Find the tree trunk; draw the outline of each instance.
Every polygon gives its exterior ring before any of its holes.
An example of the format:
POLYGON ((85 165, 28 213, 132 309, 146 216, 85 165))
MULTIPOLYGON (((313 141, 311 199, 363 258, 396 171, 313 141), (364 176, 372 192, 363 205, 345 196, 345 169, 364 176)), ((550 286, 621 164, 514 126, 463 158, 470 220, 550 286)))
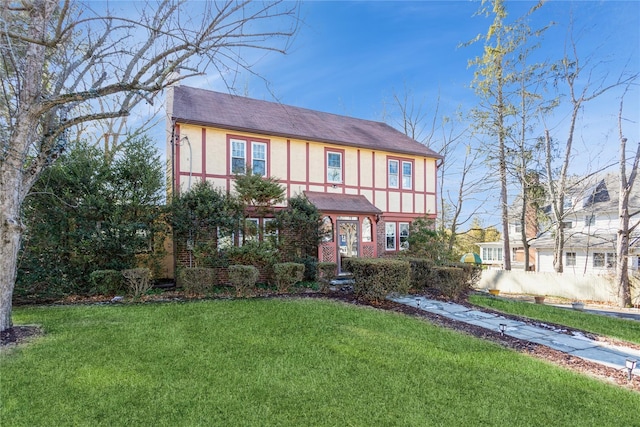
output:
MULTIPOLYGON (((630 175, 627 180, 626 165, 626 145, 627 139, 622 136, 621 123, 620 126, 620 176, 618 208, 619 214, 619 225, 617 233, 616 260, 616 283, 618 290, 618 303, 620 307, 628 307, 632 305, 628 269, 629 242, 630 228, 629 198, 637 175, 638 166, 640 161, 640 143, 638 144, 630 175)), ((622 105, 621 103, 620 118, 622 113, 622 105)))
POLYGON ((3 173, 0 184, 0 298, 0 332, 8 329, 12 327, 12 297, 17 271, 18 254, 23 228, 24 228, 20 219, 19 197, 12 182, 11 177, 16 177, 15 174, 3 173))
MULTIPOLYGON (((629 283, 628 264, 629 235, 628 231, 629 225, 629 220, 628 211, 625 206, 624 211, 628 214, 619 216, 620 223, 617 238, 616 263, 616 283, 618 286, 618 303, 620 307, 629 307, 632 303, 629 283)), ((620 203, 621 213, 622 211, 622 197, 620 203)))

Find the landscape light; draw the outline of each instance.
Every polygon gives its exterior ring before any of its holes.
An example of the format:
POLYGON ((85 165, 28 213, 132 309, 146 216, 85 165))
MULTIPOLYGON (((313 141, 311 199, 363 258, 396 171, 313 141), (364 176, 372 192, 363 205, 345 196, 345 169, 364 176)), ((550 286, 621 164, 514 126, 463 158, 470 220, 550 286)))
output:
POLYGON ((501 334, 502 335, 504 335, 507 328, 507 325, 503 323, 499 324, 499 326, 501 334))
POLYGON ((421 301, 420 298, 416 298, 417 306, 417 308, 420 308, 421 301))
POLYGON ((637 363, 637 360, 627 358, 625 362, 625 365, 628 372, 628 376, 629 382, 632 378, 632 372, 635 368, 637 363))

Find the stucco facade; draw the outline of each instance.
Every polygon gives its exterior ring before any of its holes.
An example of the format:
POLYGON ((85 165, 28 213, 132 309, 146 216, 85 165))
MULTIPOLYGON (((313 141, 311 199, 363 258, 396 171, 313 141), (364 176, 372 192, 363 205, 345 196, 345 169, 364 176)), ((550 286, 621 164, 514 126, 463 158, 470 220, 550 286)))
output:
POLYGON ((437 171, 441 156, 383 123, 373 122, 192 88, 178 86, 170 89, 168 104, 168 139, 167 152, 170 163, 171 191, 185 191, 198 180, 207 180, 217 187, 233 192, 234 176, 248 165, 254 172, 277 178, 285 190, 287 198, 303 193, 332 196, 323 198, 318 207, 334 226, 334 241, 323 243, 319 249, 319 260, 337 260, 340 253, 345 253, 345 229, 339 225, 351 224, 356 227, 357 256, 380 256, 401 250, 401 239, 405 241, 409 222, 425 215, 435 218, 437 214, 437 171), (385 239, 379 242, 380 229, 385 239), (362 228, 370 224, 371 231, 362 228))

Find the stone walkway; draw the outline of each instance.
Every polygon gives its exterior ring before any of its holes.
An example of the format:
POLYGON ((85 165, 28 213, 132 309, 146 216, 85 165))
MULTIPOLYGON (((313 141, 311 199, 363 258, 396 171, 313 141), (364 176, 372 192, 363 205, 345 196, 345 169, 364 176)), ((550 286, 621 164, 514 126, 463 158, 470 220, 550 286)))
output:
POLYGON ((626 359, 633 359, 638 361, 633 374, 640 376, 640 351, 630 348, 620 347, 590 339, 579 333, 568 334, 564 331, 530 325, 520 321, 513 320, 494 314, 471 309, 462 305, 428 299, 424 297, 407 296, 403 297, 390 298, 392 301, 410 306, 454 320, 464 322, 501 333, 501 324, 505 334, 523 340, 543 345, 589 361, 597 363, 627 372, 625 366, 626 359))

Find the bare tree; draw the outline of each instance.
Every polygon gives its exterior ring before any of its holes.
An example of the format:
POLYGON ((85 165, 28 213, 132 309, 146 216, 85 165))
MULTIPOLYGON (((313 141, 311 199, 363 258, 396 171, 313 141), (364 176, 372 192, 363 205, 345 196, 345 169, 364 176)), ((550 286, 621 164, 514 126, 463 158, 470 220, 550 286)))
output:
POLYGON ((618 116, 618 123, 620 146, 619 173, 620 181, 618 207, 619 215, 619 224, 617 233, 616 256, 616 283, 618 291, 618 304, 622 307, 630 307, 632 302, 630 289, 628 269, 628 261, 630 238, 630 234, 640 223, 638 222, 631 226, 629 219, 640 212, 629 212, 629 198, 635 182, 640 161, 640 142, 638 142, 633 162, 628 177, 626 167, 627 162, 626 153, 626 148, 627 138, 623 137, 622 124, 624 96, 630 87, 628 83, 624 93, 621 98, 618 116))
POLYGON ((590 64, 594 56, 587 57, 583 64, 578 53, 577 45, 570 32, 568 43, 564 58, 555 66, 557 86, 565 85, 570 108, 570 115, 566 140, 563 146, 559 147, 561 163, 558 174, 554 168, 555 161, 558 156, 555 149, 555 143, 546 124, 544 132, 546 184, 546 191, 551 203, 551 215, 554 238, 554 259, 553 263, 555 272, 564 272, 562 257, 565 240, 565 229, 564 225, 565 211, 565 202, 569 185, 568 176, 573 154, 573 145, 576 128, 579 116, 585 104, 599 97, 614 88, 628 83, 636 78, 638 74, 630 75, 620 74, 617 79, 611 82, 606 73, 599 78, 595 78, 597 68, 603 63, 590 64))
POLYGON ((438 192, 440 196, 440 209, 436 227, 444 233, 446 231, 448 235, 447 250, 452 253, 459 227, 468 222, 477 213, 482 203, 478 203, 469 214, 463 214, 463 206, 465 201, 469 202, 473 198, 487 189, 483 186, 486 181, 473 176, 479 168, 479 152, 472 147, 468 140, 471 138, 469 126, 465 124, 461 113, 457 112, 453 117, 443 116, 439 117, 440 96, 437 97, 431 116, 425 111, 424 100, 416 102, 413 92, 405 86, 403 94, 394 92, 390 115, 386 108, 382 119, 390 122, 410 137, 426 145, 443 156, 445 161, 438 165, 438 192), (450 191, 445 189, 447 182, 457 182, 450 191), (462 165, 458 158, 460 152, 464 152, 462 165), (436 131, 440 132, 440 137, 436 137, 436 131), (398 111, 397 115, 392 113, 398 111))
POLYGON ((251 72, 252 60, 246 55, 257 50, 284 52, 298 24, 298 4, 279 0, 255 3, 250 1, 197 2, 163 0, 156 3, 134 3, 135 16, 116 16, 103 4, 65 0, 2 1, 0 8, 0 135, 2 143, 0 155, 0 332, 11 327, 11 303, 16 275, 17 257, 24 228, 19 214, 25 198, 42 171, 54 162, 68 144, 68 133, 77 126, 95 121, 127 116, 135 106, 145 102, 152 103, 162 89, 182 79, 212 70, 227 78, 240 69, 251 72), (100 110, 96 105, 99 100, 110 107, 100 110))

